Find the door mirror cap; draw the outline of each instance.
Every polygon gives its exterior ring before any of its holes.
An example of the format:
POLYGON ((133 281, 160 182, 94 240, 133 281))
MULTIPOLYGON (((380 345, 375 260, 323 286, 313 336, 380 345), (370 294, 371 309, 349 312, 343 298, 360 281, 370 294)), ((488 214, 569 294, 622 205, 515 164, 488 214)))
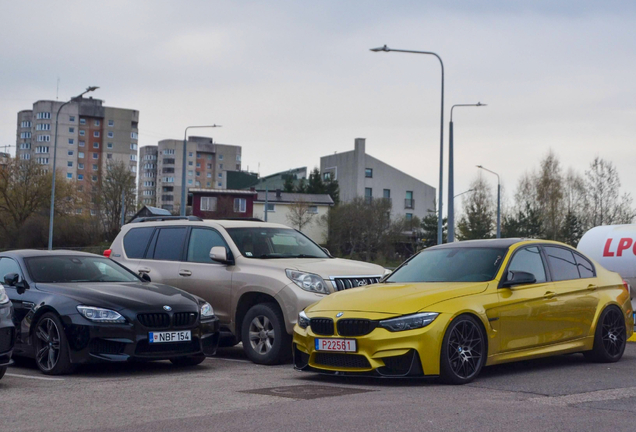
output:
POLYGON ((140 271, 139 276, 144 282, 151 282, 151 278, 150 277, 147 273, 143 272, 141 272, 140 271))
POLYGON ((4 276, 4 284, 10 286, 14 286, 18 285, 19 281, 19 274, 15 273, 9 273, 4 276))
POLYGON ((229 264, 230 263, 227 257, 227 251, 225 247, 221 246, 216 246, 211 248, 210 253, 209 255, 211 260, 217 262, 225 264, 229 264))
POLYGON ((503 282, 501 286, 505 288, 509 288, 516 285, 523 285, 532 284, 536 283, 536 277, 532 273, 520 271, 509 271, 513 274, 511 278, 503 282))

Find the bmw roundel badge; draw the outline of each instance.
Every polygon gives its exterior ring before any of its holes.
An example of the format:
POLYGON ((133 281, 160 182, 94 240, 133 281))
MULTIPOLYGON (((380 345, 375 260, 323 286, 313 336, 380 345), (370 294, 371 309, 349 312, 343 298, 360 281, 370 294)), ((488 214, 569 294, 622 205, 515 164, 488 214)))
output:
POLYGON ((170 306, 166 305, 165 306, 164 304, 163 309, 167 311, 171 311, 173 309, 170 306))
POLYGON ((340 312, 336 314, 337 319, 338 318, 342 316, 343 316, 343 312, 340 312))

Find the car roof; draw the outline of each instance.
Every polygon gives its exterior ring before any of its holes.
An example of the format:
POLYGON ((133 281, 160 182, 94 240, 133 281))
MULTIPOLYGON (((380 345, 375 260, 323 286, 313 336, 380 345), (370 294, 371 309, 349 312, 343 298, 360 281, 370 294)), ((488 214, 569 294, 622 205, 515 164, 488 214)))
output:
POLYGON ((91 253, 71 250, 48 250, 26 249, 21 250, 12 250, 4 252, 0 255, 9 256, 27 258, 31 257, 54 256, 80 256, 97 257, 101 257, 103 256, 91 253))

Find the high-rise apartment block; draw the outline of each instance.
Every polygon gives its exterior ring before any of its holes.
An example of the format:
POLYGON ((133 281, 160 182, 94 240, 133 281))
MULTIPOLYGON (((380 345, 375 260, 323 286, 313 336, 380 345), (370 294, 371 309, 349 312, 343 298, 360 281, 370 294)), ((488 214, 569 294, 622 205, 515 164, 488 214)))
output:
POLYGON ((97 183, 111 162, 122 161, 136 174, 137 168, 139 111, 104 106, 102 100, 90 98, 79 98, 64 106, 60 112, 58 120, 58 131, 55 130, 56 114, 63 102, 42 100, 34 103, 32 109, 20 111, 17 118, 16 157, 25 160, 33 159, 42 165, 46 171, 52 170, 55 134, 58 133, 56 169, 64 173, 65 178, 89 185, 97 183))
MULTIPOLYGON (((138 190, 140 202, 146 205, 156 206, 175 212, 180 210, 183 167, 183 140, 168 139, 159 141, 158 146, 145 146, 140 149, 140 170, 138 182, 138 190)), ((227 189, 227 171, 241 171, 241 147, 215 143, 212 138, 192 136, 188 138, 186 150, 186 188, 196 188, 227 189)))

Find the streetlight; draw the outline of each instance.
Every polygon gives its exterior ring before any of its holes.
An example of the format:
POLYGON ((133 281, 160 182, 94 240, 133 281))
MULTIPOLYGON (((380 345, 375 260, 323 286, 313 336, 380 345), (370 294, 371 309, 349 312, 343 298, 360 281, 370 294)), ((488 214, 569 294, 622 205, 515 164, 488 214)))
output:
POLYGON ((188 129, 195 128, 210 128, 223 127, 220 125, 212 124, 214 125, 196 126, 189 126, 185 128, 184 136, 182 172, 182 183, 180 216, 186 216, 187 199, 186 190, 186 172, 187 166, 186 162, 187 158, 187 133, 188 129))
POLYGON ((448 242, 454 242, 454 203, 452 199, 454 191, 454 154, 453 150, 454 138, 452 114, 455 107, 476 107, 487 106, 486 104, 482 104, 479 102, 476 104, 456 104, 451 107, 449 129, 449 177, 448 194, 449 198, 448 211, 448 242))
POLYGON ((442 244, 443 240, 442 232, 443 226, 442 212, 443 208, 443 125, 444 103, 444 68, 442 60, 440 56, 434 52, 422 51, 391 49, 384 45, 383 47, 370 49, 374 52, 389 52, 393 51, 396 52, 420 54, 433 55, 439 60, 441 67, 441 110, 440 133, 440 165, 439 182, 438 215, 438 221, 437 244, 442 244))
POLYGON ((477 165, 477 168, 482 169, 493 174, 497 176, 498 180, 497 197, 497 232, 496 236, 497 238, 501 238, 501 210, 500 203, 501 205, 500 183, 500 175, 486 168, 481 165, 477 165))
POLYGON ((56 173, 56 156, 58 132, 58 126, 59 114, 62 108, 66 105, 82 97, 85 94, 96 90, 100 87, 94 86, 89 86, 84 92, 77 96, 72 98, 68 101, 62 104, 58 109, 56 115, 55 131, 54 142, 54 150, 53 165, 51 198, 50 209, 49 231, 48 246, 48 250, 52 250, 53 234, 54 211, 55 195, 56 173))

